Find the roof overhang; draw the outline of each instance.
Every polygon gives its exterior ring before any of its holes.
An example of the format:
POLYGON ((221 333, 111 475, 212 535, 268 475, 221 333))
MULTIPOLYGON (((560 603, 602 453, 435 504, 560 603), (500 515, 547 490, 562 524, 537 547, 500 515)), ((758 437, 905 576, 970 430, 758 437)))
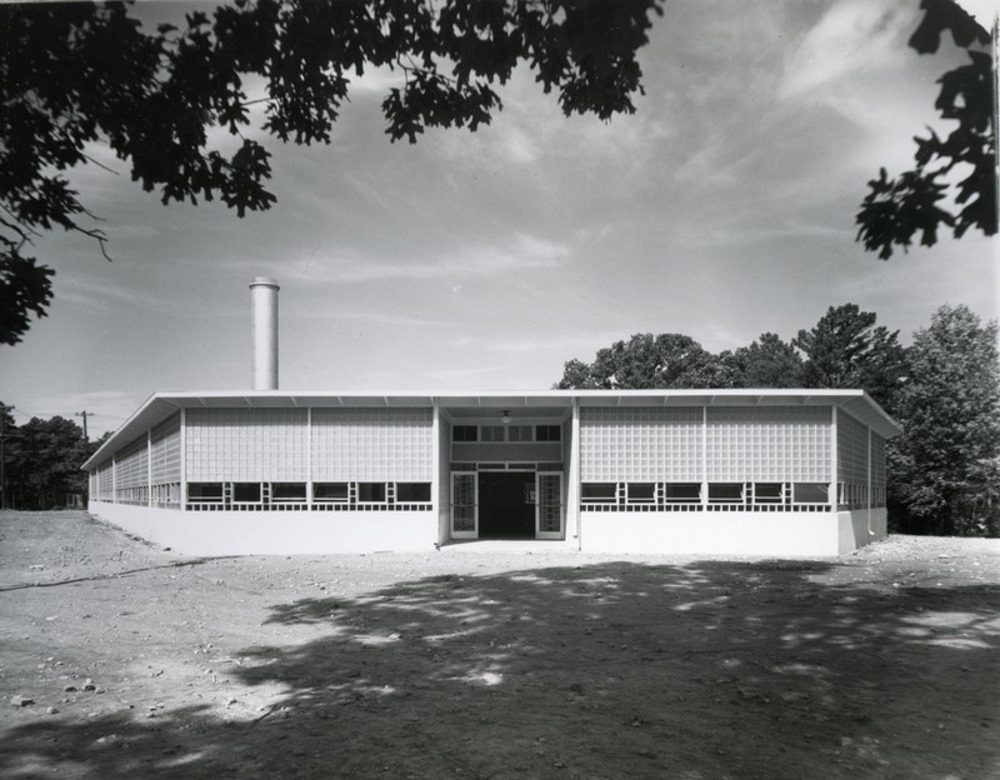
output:
POLYGON ((413 408, 472 409, 481 408, 490 410, 551 409, 555 413, 571 409, 575 401, 581 406, 833 406, 843 409, 885 438, 897 435, 903 430, 865 391, 853 389, 705 389, 699 390, 547 390, 532 392, 499 391, 440 393, 405 392, 369 393, 262 391, 230 392, 164 392, 154 394, 142 404, 81 467, 89 470, 181 409, 204 408, 413 408))

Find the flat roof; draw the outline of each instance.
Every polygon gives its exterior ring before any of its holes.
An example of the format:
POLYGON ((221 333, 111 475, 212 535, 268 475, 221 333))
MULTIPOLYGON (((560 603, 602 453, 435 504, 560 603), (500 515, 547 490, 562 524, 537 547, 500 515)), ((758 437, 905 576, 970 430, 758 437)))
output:
POLYGON ((144 402, 82 466, 85 470, 99 463, 182 408, 404 408, 440 406, 445 409, 472 409, 511 410, 515 415, 518 408, 542 407, 568 411, 576 400, 580 406, 834 406, 843 408, 885 438, 900 434, 902 429, 865 391, 858 389, 739 389, 568 390, 453 392, 405 392, 261 391, 157 392, 144 402))

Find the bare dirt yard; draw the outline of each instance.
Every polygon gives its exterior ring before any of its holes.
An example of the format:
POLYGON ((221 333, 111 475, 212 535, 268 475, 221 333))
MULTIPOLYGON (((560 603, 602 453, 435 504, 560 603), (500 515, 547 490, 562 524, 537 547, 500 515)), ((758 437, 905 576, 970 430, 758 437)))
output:
POLYGON ((516 778, 1000 778, 1000 541, 897 537, 838 559, 776 560, 469 552, 455 547, 416 555, 195 558, 148 546, 79 512, 0 513, 0 776, 7 778, 283 777, 516 778))

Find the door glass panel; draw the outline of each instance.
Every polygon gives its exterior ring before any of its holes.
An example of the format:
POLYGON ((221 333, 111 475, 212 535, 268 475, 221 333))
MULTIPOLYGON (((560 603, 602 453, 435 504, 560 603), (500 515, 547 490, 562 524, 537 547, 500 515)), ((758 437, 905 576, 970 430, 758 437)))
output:
POLYGON ((477 474, 457 473, 452 475, 452 533, 476 533, 476 486, 477 474))
POLYGON ((538 520, 538 534, 562 534, 562 506, 561 473, 538 474, 538 493, 537 498, 538 520))

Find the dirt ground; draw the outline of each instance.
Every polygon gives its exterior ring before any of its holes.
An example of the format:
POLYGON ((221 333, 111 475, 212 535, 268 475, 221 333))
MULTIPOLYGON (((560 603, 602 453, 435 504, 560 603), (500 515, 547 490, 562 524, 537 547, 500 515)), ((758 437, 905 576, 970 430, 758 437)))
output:
POLYGON ((419 555, 256 557, 199 559, 155 548, 78 513, 7 513, 0 514, 0 772, 3 778, 283 777, 516 778, 1000 778, 1000 541, 899 537, 838 559, 782 560, 464 552, 454 547, 419 555))

